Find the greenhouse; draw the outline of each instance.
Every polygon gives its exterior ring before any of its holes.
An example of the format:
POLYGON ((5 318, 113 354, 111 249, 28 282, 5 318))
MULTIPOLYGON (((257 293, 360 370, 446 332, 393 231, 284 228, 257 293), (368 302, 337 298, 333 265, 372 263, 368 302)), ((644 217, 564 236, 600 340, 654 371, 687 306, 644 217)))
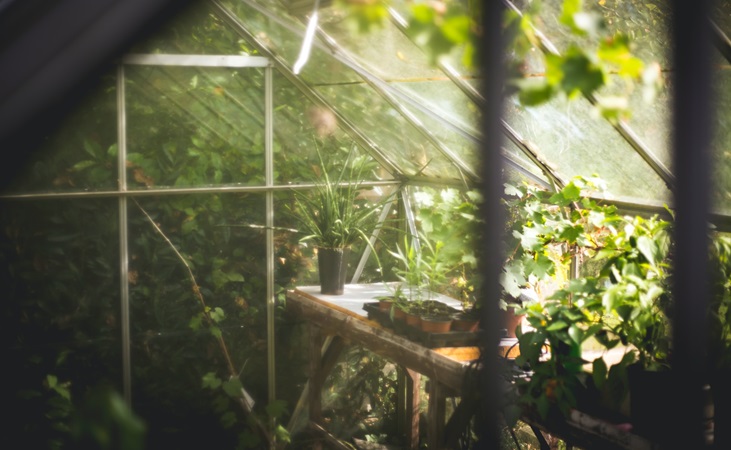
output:
POLYGON ((142 449, 168 448, 263 449, 598 449, 731 448, 731 118, 731 3, 723 1, 551 0, 457 1, 251 0, 48 2, 0 1, 0 147, 5 153, 0 200, 5 385, 2 443, 5 448, 142 449))

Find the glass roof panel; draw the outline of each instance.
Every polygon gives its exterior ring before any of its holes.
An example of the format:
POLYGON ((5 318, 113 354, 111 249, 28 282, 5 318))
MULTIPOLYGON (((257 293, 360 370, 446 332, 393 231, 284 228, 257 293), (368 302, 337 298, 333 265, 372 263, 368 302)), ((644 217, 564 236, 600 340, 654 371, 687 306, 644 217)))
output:
POLYGON ((192 54, 217 54, 236 55, 243 51, 248 53, 247 48, 242 48, 239 36, 219 18, 213 14, 209 2, 190 2, 190 6, 181 11, 173 20, 169 20, 152 35, 146 39, 138 41, 127 53, 135 53, 192 54))
POLYGON ((127 122, 128 176, 130 189, 145 189, 152 186, 183 187, 217 184, 239 183, 255 185, 264 183, 264 101, 262 69, 251 68, 245 69, 156 66, 130 66, 126 68, 127 79, 127 122), (206 167, 204 180, 200 178, 201 166, 206 167))
MULTIPOLYGON (((281 74, 274 74, 274 144, 275 152, 274 157, 275 183, 284 184, 313 181, 311 171, 300 170, 309 162, 316 166, 318 160, 317 149, 321 149, 325 153, 338 153, 344 156, 356 157, 364 153, 338 124, 338 119, 329 109, 315 105, 311 102, 281 74)), ((374 174, 373 181, 393 178, 384 169, 374 174)))
POLYGON ((540 185, 546 188, 550 186, 549 180, 539 167, 529 160, 521 150, 510 140, 504 138, 503 145, 503 176, 505 181, 516 183, 524 181, 540 185))
POLYGON ((668 86, 658 92, 654 99, 645 99, 639 86, 628 95, 625 89, 624 82, 616 75, 611 77, 611 84, 605 89, 604 94, 622 96, 628 99, 628 105, 631 115, 625 122, 650 152, 663 162, 664 166, 670 169, 672 162, 672 150, 670 146, 671 138, 670 134, 671 112, 671 93, 668 86))
POLYGON ((326 9, 329 14, 320 23, 325 32, 336 41, 338 46, 342 48, 361 65, 379 77, 388 80, 404 80, 443 77, 442 72, 437 68, 428 64, 424 52, 420 49, 399 29, 391 22, 387 20, 379 27, 375 27, 364 34, 355 33, 342 19, 337 7, 326 9))
MULTIPOLYGON (((610 7, 604 6, 599 2, 583 2, 583 7, 585 11, 595 12, 602 15, 611 34, 622 32, 628 35, 635 46, 633 50, 636 56, 645 61, 657 61, 666 67, 669 56, 666 52, 668 48, 668 36, 667 32, 670 22, 669 3, 663 0, 626 0, 619 2, 613 2, 610 7)), ((565 51, 573 42, 580 45, 589 44, 589 38, 578 38, 569 31, 567 27, 559 22, 562 12, 563 0, 543 0, 538 4, 529 0, 522 0, 513 2, 520 11, 528 11, 530 7, 539 5, 538 12, 532 16, 536 26, 554 45, 561 52, 565 51)))
MULTIPOLYGON (((439 55, 439 63, 448 65, 458 73, 467 76, 477 76, 477 70, 473 68, 469 67, 465 64, 465 52, 463 47, 455 46, 450 52, 439 55)), ((392 10, 392 22, 395 20, 405 24, 411 17, 411 7, 416 3, 409 0, 390 0, 389 5, 392 10)), ((419 60, 424 59, 423 50, 419 50, 422 54, 419 60)))
MULTIPOLYGON (((258 3, 252 0, 244 0, 239 2, 220 2, 227 8, 234 13, 243 26, 264 46, 284 61, 291 70, 299 56, 304 37, 305 25, 292 17, 281 12, 275 16, 276 7, 270 2, 264 2, 258 3)), ((327 84, 353 82, 360 81, 360 77, 351 70, 345 70, 332 56, 318 40, 314 39, 309 58, 301 72, 300 77, 312 84, 327 84)))
POLYGON ((669 201, 669 191, 663 181, 619 135, 616 130, 603 119, 594 117, 591 105, 582 99, 573 100, 555 99, 547 104, 537 107, 523 108, 518 105, 516 98, 511 98, 506 106, 506 121, 537 148, 543 159, 556 168, 558 173, 565 179, 578 175, 589 176, 596 174, 607 182, 608 194, 614 196, 632 197, 660 201, 669 201))
MULTIPOLYGON (((477 178, 479 156, 479 143, 478 136, 453 126, 449 125, 439 118, 416 109, 407 107, 411 113, 437 141, 441 143, 444 151, 451 155, 449 159, 453 160, 469 171, 475 174, 474 178, 477 178)), ((449 178, 453 177, 454 169, 450 169, 448 173, 442 174, 439 178, 449 178)))
POLYGON ((403 91, 434 114, 456 125, 475 136, 479 135, 479 109, 454 82, 448 79, 442 74, 439 78, 433 79, 399 81, 389 83, 396 89, 403 91))
POLYGON ((374 94, 370 87, 361 84, 339 85, 317 87, 319 93, 354 123, 383 151, 386 152, 402 173, 408 176, 421 172, 423 176, 439 178, 453 178, 457 176, 452 165, 427 138, 413 126, 395 109, 380 97, 374 94))

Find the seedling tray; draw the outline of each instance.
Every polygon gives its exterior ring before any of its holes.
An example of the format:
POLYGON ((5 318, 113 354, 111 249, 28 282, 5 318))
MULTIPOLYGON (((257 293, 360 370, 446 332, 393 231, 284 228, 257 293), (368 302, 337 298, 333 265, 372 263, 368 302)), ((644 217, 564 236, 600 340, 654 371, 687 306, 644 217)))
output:
MULTIPOLYGON (((428 348, 447 347, 455 347, 474 346, 478 344, 479 338, 479 331, 472 332, 468 331, 452 331, 441 333, 436 333, 426 332, 399 319, 392 319, 388 311, 384 311, 379 308, 378 302, 364 303, 363 309, 368 313, 368 319, 378 322, 381 325, 392 330, 398 334, 422 345, 428 348)), ((454 312, 459 312, 455 308, 454 312)))

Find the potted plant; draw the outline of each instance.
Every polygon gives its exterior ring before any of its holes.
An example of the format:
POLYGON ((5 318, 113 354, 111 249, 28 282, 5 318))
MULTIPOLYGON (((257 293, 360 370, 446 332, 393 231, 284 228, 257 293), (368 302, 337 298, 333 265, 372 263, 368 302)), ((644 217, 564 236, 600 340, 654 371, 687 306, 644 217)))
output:
MULTIPOLYGON (((600 205, 585 196, 586 190, 596 186, 595 182, 578 177, 559 192, 550 193, 527 187, 505 189, 514 199, 509 202, 514 220, 511 227, 512 253, 504 269, 503 286, 508 294, 517 297, 521 289, 548 281, 555 286, 548 299, 532 303, 519 311, 526 314, 529 331, 517 330, 520 354, 516 361, 530 369, 530 377, 518 383, 522 390, 517 403, 545 418, 551 410, 564 414, 584 401, 583 407, 612 410, 619 414, 631 389, 630 376, 637 369, 659 373, 668 366, 670 334, 668 329, 667 258, 669 251, 668 223, 655 217, 648 219, 620 216, 614 208, 600 205), (591 341, 607 350, 620 346, 625 348, 621 361, 609 367, 601 356, 591 361, 584 359, 583 345, 591 341), (583 272, 569 270, 578 258, 583 260, 583 272), (602 401, 601 405, 586 403, 587 398, 602 401)), ((630 405, 639 405, 640 394, 633 399, 630 393, 630 405)))
POLYGON ((364 156, 353 160, 349 157, 344 166, 333 175, 324 162, 319 147, 317 152, 320 162, 320 174, 313 179, 315 186, 312 192, 294 191, 294 205, 287 210, 299 226, 298 230, 302 235, 299 242, 314 244, 317 256, 321 290, 321 294, 339 295, 343 294, 347 269, 347 257, 352 246, 362 240, 372 247, 369 236, 377 227, 376 214, 389 197, 373 203, 362 195, 364 178, 370 167, 368 160, 364 156))
POLYGON ((450 271, 440 259, 440 251, 444 244, 440 241, 433 243, 421 232, 420 239, 414 238, 410 240, 408 235, 404 236, 403 246, 397 246, 396 251, 388 251, 400 264, 394 268, 394 273, 401 283, 401 288, 407 301, 399 306, 405 310, 407 324, 420 328, 423 321, 425 326, 429 331, 438 330, 438 332, 449 331, 452 320, 452 312, 442 303, 432 299, 432 295, 440 290, 446 279, 446 274, 450 271))
POLYGON ((522 310, 530 304, 538 301, 535 297, 529 294, 530 289, 523 289, 517 299, 507 294, 499 301, 500 311, 500 325, 503 332, 503 337, 513 339, 517 337, 516 334, 518 328, 522 323, 525 316, 522 310))

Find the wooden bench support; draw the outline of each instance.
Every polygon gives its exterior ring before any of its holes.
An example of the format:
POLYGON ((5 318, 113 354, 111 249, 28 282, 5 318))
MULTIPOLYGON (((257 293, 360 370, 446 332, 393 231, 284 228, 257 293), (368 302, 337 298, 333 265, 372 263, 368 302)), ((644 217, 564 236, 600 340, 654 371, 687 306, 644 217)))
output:
POLYGON ((427 436, 429 449, 441 450, 445 449, 444 444, 444 432, 446 413, 446 392, 443 386, 438 382, 434 380, 430 380, 427 384, 428 398, 428 431, 427 436))

